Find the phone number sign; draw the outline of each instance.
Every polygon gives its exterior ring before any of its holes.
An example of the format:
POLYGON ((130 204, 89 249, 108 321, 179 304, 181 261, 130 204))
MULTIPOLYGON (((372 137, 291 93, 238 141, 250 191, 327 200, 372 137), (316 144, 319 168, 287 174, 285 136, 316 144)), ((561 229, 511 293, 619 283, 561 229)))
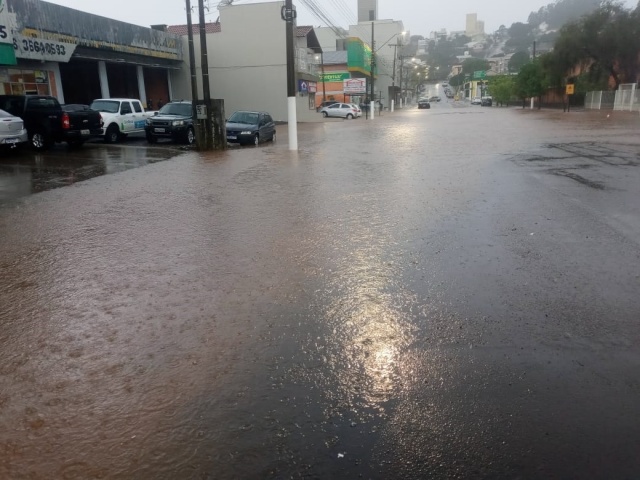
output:
POLYGON ((66 43, 23 36, 15 34, 13 40, 13 45, 16 57, 25 59, 53 61, 65 63, 69 62, 76 48, 76 44, 66 43))

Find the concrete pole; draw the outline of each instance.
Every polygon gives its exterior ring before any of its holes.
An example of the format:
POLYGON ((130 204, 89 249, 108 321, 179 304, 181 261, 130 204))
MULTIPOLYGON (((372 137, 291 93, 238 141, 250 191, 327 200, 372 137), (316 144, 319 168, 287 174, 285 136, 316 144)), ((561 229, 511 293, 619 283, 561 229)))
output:
POLYGON ((395 101, 393 98, 391 101, 391 108, 390 110, 393 114, 395 105, 395 101))
POLYGON ((105 61, 99 61, 98 64, 99 76, 101 91, 101 96, 106 99, 110 97, 110 93, 109 89, 108 78, 105 61))
POLYGON ((287 82, 287 94, 288 98, 287 102, 288 120, 289 146, 289 150, 294 151, 298 151, 297 115, 296 102, 296 86, 295 63, 294 40, 294 21, 296 16, 296 12, 293 8, 292 0, 286 0, 285 5, 282 10, 282 17, 285 21, 286 33, 287 82))
POLYGON ((139 95, 139 99, 144 107, 147 105, 146 88, 145 89, 144 73, 143 66, 139 65, 137 67, 137 76, 139 95))

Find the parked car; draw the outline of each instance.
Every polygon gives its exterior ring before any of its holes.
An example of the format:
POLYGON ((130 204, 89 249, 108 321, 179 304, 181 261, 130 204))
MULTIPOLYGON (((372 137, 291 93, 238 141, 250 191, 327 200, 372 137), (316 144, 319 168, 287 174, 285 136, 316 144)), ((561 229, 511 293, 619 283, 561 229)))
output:
POLYGON ((471 100, 471 105, 481 105, 482 102, 480 97, 476 97, 471 100))
POLYGON ((335 101, 323 101, 316 109, 317 112, 319 112, 324 108, 335 104, 339 102, 335 101))
POLYGON ((169 138, 176 142, 182 142, 190 145, 194 144, 196 139, 193 124, 193 116, 192 103, 189 101, 181 101, 177 102, 171 102, 163 106, 153 117, 147 118, 145 128, 146 138, 149 143, 156 143, 158 138, 169 138))
POLYGON ((242 111, 238 111, 233 113, 226 123, 226 131, 227 141, 231 143, 248 144, 258 145, 261 142, 269 141, 276 142, 276 132, 275 123, 270 114, 264 112, 242 111))
POLYGON ((430 109, 430 103, 428 99, 420 99, 418 102, 418 109, 430 109))
POLYGON ((492 97, 490 96, 486 96, 481 98, 481 106, 487 106, 491 107, 492 105, 492 97))
POLYGON ((357 107, 350 104, 342 103, 337 103, 335 104, 321 109, 321 112, 325 118, 328 117, 335 117, 348 119, 352 119, 357 118, 358 114, 357 107))
POLYGON ((0 108, 14 116, 21 118, 27 131, 29 141, 32 147, 37 150, 43 150, 49 148, 56 142, 67 142, 71 145, 79 144, 100 133, 102 117, 96 112, 76 111, 76 107, 68 108, 66 112, 54 96, 40 95, 0 95, 0 108))
POLYGON ((24 127, 24 123, 22 119, 11 114, 3 110, 0 110, 0 145, 15 148, 24 145, 28 140, 28 136, 27 131, 24 127))
POLYGON ((429 98, 429 102, 440 102, 441 100, 442 99, 438 96, 436 95, 429 98))
POLYGON ((145 133, 146 120, 154 115, 154 112, 145 112, 140 101, 136 99, 114 98, 109 99, 98 99, 93 101, 91 105, 92 109, 100 112, 104 121, 104 127, 102 133, 105 143, 116 143, 129 134, 136 133, 145 133))
POLYGON ((349 104, 355 108, 357 114, 356 117, 357 118, 362 116, 362 110, 359 105, 353 104, 349 104))

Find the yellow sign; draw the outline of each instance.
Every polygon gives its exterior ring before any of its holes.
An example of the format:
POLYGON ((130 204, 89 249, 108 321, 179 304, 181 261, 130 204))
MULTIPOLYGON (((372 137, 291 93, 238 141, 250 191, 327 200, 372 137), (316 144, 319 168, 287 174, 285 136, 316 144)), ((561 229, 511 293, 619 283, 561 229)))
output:
POLYGON ((566 87, 566 94, 569 95, 573 95, 575 92, 575 85, 573 84, 567 84, 566 87))

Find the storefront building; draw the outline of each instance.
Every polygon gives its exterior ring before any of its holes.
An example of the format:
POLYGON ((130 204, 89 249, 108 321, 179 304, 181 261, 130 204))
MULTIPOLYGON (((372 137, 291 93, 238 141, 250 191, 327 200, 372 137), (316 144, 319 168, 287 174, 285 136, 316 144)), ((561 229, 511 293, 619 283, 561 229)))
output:
POLYGON ((97 98, 113 98, 118 97, 137 98, 152 108, 171 100, 170 72, 183 67, 182 43, 177 36, 161 31, 101 17, 39 0, 0 0, 0 94, 39 94, 56 96, 61 103, 88 103, 97 98))

